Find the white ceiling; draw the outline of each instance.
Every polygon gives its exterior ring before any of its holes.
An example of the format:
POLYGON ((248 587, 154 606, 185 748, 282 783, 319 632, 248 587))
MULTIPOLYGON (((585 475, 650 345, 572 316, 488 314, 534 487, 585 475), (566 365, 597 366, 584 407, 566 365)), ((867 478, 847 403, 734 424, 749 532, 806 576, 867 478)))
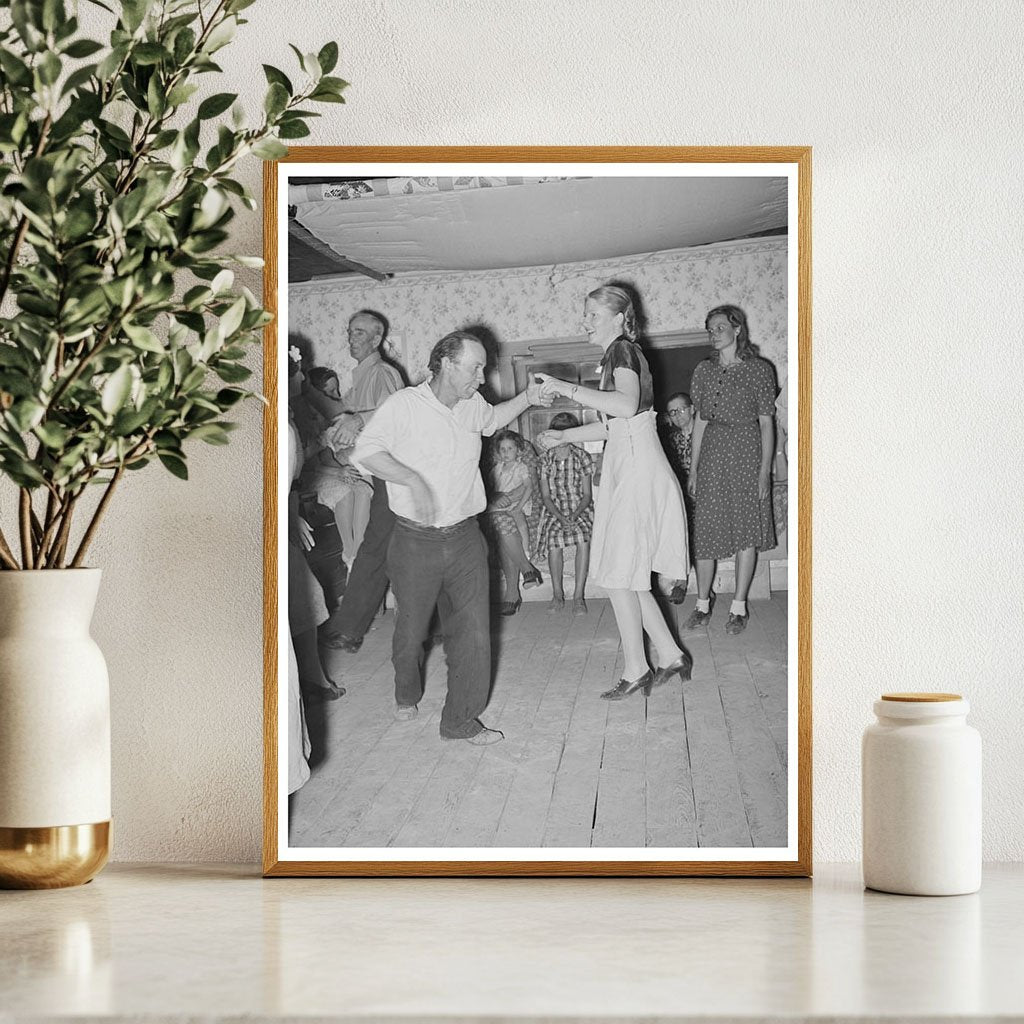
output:
POLYGON ((784 177, 605 177, 377 198, 307 202, 298 205, 296 220, 340 255, 383 273, 448 270, 477 270, 544 265, 617 257, 785 232, 787 221, 787 183, 784 177))

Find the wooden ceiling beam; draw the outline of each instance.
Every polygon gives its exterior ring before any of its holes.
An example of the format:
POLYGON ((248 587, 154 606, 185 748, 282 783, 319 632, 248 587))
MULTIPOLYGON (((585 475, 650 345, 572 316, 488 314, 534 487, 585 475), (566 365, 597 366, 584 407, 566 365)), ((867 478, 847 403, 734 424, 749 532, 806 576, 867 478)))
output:
MULTIPOLYGON (((289 235, 299 241, 318 254, 339 267, 339 273, 355 272, 369 277, 377 281, 385 281, 393 277, 393 274, 380 271, 353 260, 337 252, 294 219, 290 219, 288 223, 289 235)), ((315 275, 314 279, 328 278, 335 275, 315 275)))

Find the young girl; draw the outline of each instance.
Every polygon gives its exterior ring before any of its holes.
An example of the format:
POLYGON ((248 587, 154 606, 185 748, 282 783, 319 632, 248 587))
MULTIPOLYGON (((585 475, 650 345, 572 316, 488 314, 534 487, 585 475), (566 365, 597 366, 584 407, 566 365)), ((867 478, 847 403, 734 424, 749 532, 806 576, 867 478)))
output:
MULTIPOLYGON (((548 610, 559 611, 564 607, 563 574, 563 549, 575 546, 575 585, 572 609, 575 614, 585 614, 587 610, 584 593, 589 560, 593 518, 592 484, 593 464, 591 456, 580 447, 567 440, 542 454, 539 467, 540 486, 543 503, 539 528, 538 551, 547 554, 552 584, 552 599, 548 610)), ((560 412, 552 418, 549 429, 562 431, 578 427, 580 422, 572 413, 560 412)))
POLYGON ((522 461, 517 435, 510 431, 501 431, 495 439, 497 459, 492 470, 492 486, 496 507, 511 517, 520 536, 524 551, 529 558, 531 552, 531 541, 526 517, 532 510, 531 500, 533 489, 533 483, 529 469, 522 461))
POLYGON ((496 464, 488 475, 491 493, 486 510, 488 530, 496 542, 504 583, 503 598, 499 606, 499 613, 506 616, 515 615, 521 604, 519 584, 521 574, 524 588, 538 587, 542 582, 542 575, 527 554, 531 547, 526 513, 533 490, 532 472, 523 457, 523 440, 514 431, 502 430, 495 434, 492 441, 497 458, 496 464))

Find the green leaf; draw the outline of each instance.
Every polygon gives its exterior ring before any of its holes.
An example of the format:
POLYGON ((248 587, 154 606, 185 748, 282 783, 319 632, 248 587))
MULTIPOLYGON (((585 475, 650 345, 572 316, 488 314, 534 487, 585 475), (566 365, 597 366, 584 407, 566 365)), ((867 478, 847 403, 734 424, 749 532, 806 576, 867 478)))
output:
POLYGON ((78 69, 73 72, 65 81, 61 91, 62 97, 80 88, 87 83, 96 73, 96 65, 91 64, 78 69))
POLYGON ((227 257, 244 267, 255 269, 262 269, 266 262, 260 257, 245 255, 234 254, 227 257))
POLYGON ((269 88, 264 101, 264 108, 269 118, 273 119, 286 108, 290 98, 289 92, 282 84, 274 82, 269 88))
POLYGON ((315 92, 310 95, 309 99, 322 103, 331 103, 344 104, 346 101, 342 96, 331 91, 318 88, 315 92))
POLYGON ((166 129, 159 132, 154 136, 150 145, 150 151, 152 152, 161 150, 172 144, 178 138, 178 132, 172 129, 166 129))
POLYGON ((230 408, 246 397, 249 393, 238 389, 230 388, 220 389, 215 397, 216 404, 224 411, 230 408))
POLYGON ((115 74, 120 66, 126 55, 128 50, 127 44, 122 44, 114 47, 111 51, 99 64, 96 71, 97 77, 102 81, 106 81, 112 78, 115 74))
POLYGON ((288 148, 276 140, 269 138, 265 138, 258 141, 252 148, 252 154, 265 160, 278 160, 288 155, 288 148))
POLYGON ((175 36, 173 44, 173 52, 175 64, 180 67, 185 64, 189 56, 193 51, 195 47, 196 39, 195 33, 191 29, 185 28, 175 36))
POLYGON ((59 25, 67 20, 67 17, 62 0, 43 0, 42 7, 42 28, 48 33, 53 33, 59 25))
POLYGON ((324 76, 319 83, 318 90, 327 89, 339 93, 349 86, 348 82, 338 77, 324 76))
POLYGON ((122 10, 122 20, 128 32, 132 34, 140 27, 153 0, 122 0, 121 4, 122 10))
POLYGON ((214 294, 219 294, 231 288, 234 280, 234 273, 229 269, 225 268, 218 271, 211 281, 210 288, 214 294))
POLYGON ((170 90, 167 96, 167 102, 170 107, 176 107, 186 102, 197 92, 199 88, 198 84, 190 83, 181 83, 170 90))
POLYGON ((201 365, 195 367, 185 376, 180 385, 179 389, 182 394, 186 395, 202 386, 206 376, 206 368, 201 365))
POLYGON ((202 440, 211 445, 223 446, 228 445, 230 440, 227 432, 220 424, 212 423, 208 423, 200 426, 190 432, 187 438, 202 440))
POLYGON ((71 431, 51 421, 39 422, 32 431, 38 439, 48 448, 55 451, 63 449, 68 439, 71 435, 71 431))
POLYGON ((148 402, 146 407, 140 410, 122 410, 116 415, 112 427, 113 434, 118 437, 130 436, 138 432, 149 420, 154 407, 148 402))
POLYGON ((28 358, 23 350, 15 346, 7 344, 0 344, 0 366, 12 366, 21 369, 27 369, 29 365, 28 358))
POLYGON ((48 319, 57 316, 57 305, 55 301, 50 299, 45 299, 37 295, 22 292, 17 294, 18 305, 25 311, 48 319))
POLYGON ((217 24, 207 37, 202 47, 203 53, 212 54, 233 40, 237 27, 237 21, 234 16, 229 16, 217 24))
POLYGON ((146 66, 158 64, 164 61, 171 62, 172 56, 164 47, 157 43, 143 42, 135 46, 130 52, 132 61, 138 66, 146 66))
POLYGON ((58 80, 60 76, 62 67, 59 56, 53 52, 47 52, 37 65, 37 71, 43 84, 49 86, 55 84, 58 80))
POLYGON ((88 39, 80 39, 73 42, 63 51, 66 56, 76 59, 80 59, 88 57, 104 49, 104 45, 96 41, 88 39))
POLYGON ((5 474, 11 478, 17 486, 32 488, 43 483, 45 479, 38 467, 26 459, 19 459, 11 453, 5 453, 5 458, 0 466, 5 474))
POLYGON ((25 433, 33 429, 42 419, 45 412, 45 406, 32 398, 26 397, 14 402, 7 414, 10 419, 16 426, 20 433, 25 433))
POLYGON ((172 474, 180 479, 184 480, 188 480, 188 473, 186 464, 183 458, 170 454, 161 452, 157 455, 160 461, 172 474))
POLYGON ((221 379, 227 383, 240 383, 251 376, 251 371, 246 367, 242 365, 234 363, 221 363, 212 368, 221 379))
POLYGON ((38 52, 47 45, 40 21, 41 7, 38 3, 30 3, 25 0, 14 0, 10 5, 10 16, 17 32, 25 46, 31 52, 38 52))
POLYGON ((337 64, 339 53, 339 49, 337 43, 332 41, 324 45, 321 49, 318 55, 318 60, 321 70, 324 75, 329 75, 334 69, 337 64))
POLYGON ((192 310, 197 309, 212 296, 211 290, 205 286, 197 285, 187 290, 182 298, 182 303, 186 309, 192 310))
POLYGON ((13 396, 26 398, 34 396, 37 390, 34 381, 20 371, 13 368, 0 369, 0 391, 4 391, 13 396))
POLYGON ((104 385, 101 394, 101 408, 109 415, 116 413, 125 402, 131 390, 132 380, 131 368, 127 365, 123 365, 113 373, 112 373, 104 385))
POLYGON ((280 139, 296 139, 306 137, 310 135, 310 130, 302 121, 292 121, 284 123, 279 126, 277 134, 280 139))
POLYGON ((153 118, 158 120, 162 118, 166 110, 167 104, 167 99, 158 74, 153 74, 149 81, 147 89, 147 110, 153 118))
POLYGON ((207 98, 200 103, 198 110, 198 116, 200 120, 206 120, 218 116, 228 109, 237 98, 237 94, 231 93, 218 93, 207 98))
POLYGON ((236 332, 241 324, 242 318, 246 310, 246 301, 244 297, 239 297, 220 318, 218 326, 218 332, 222 340, 226 339, 236 332))
POLYGON ((294 95, 294 89, 291 82, 285 74, 275 67, 265 64, 264 63, 263 68, 266 77, 269 84, 280 84, 285 88, 290 96, 294 95))
POLYGON ((137 324, 122 324, 124 332, 141 351, 163 354, 166 350, 160 339, 147 327, 137 324))
POLYGON ((17 87, 31 85, 32 75, 29 67, 12 52, 5 47, 0 47, 0 68, 9 80, 10 84, 17 87))

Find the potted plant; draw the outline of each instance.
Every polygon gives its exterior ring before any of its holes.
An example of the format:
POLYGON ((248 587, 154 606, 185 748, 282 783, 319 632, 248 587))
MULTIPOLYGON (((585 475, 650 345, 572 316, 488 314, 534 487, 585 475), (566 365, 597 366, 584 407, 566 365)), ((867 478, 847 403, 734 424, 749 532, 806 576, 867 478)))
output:
POLYGON ((86 38, 61 0, 0 0, 0 484, 13 488, 17 515, 0 524, 0 886, 47 887, 85 882, 105 864, 109 847, 110 787, 109 701, 105 663, 88 632, 101 570, 87 567, 88 551, 124 475, 153 463, 186 480, 188 443, 228 444, 231 408, 250 395, 244 358, 270 317, 251 293, 234 285, 232 266, 260 267, 260 258, 219 253, 238 205, 254 210, 257 202, 232 174, 240 159, 283 157, 286 140, 308 136, 309 104, 341 102, 346 82, 332 76, 339 50, 332 42, 315 54, 297 53, 300 71, 295 84, 280 70, 264 65, 268 86, 259 116, 251 125, 235 94, 205 90, 200 102, 198 76, 219 72, 214 55, 231 41, 251 0, 121 0, 112 6, 92 0, 111 15, 108 43, 86 38))

